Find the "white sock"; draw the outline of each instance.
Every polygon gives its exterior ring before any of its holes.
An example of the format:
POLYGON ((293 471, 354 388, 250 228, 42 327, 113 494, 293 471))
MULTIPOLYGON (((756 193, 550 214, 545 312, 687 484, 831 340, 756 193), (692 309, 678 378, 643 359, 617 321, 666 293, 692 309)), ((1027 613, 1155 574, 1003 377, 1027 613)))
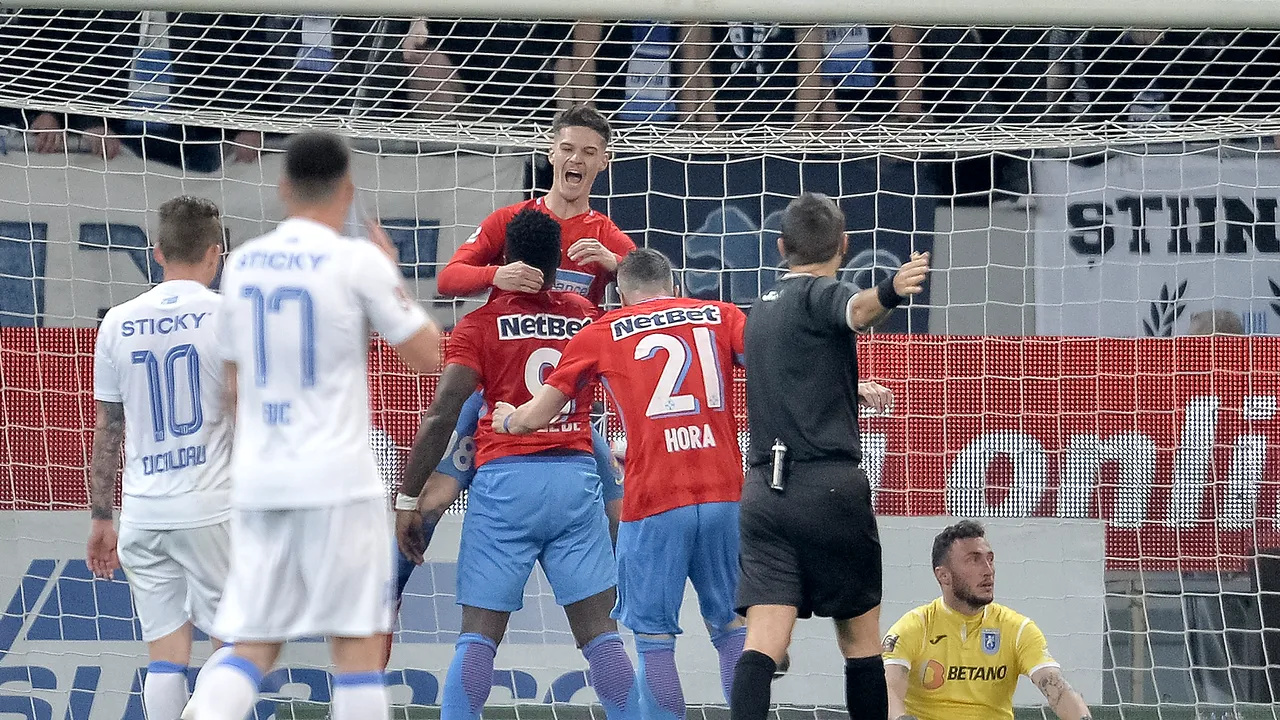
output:
POLYGON ((159 661, 154 661, 149 664, 143 687, 143 704, 147 720, 178 720, 188 699, 188 684, 185 666, 159 661))
POLYGON ((332 720, 390 720, 389 702, 389 694, 385 685, 382 672, 340 674, 335 676, 332 700, 332 720))
POLYGON ((262 673, 246 659, 232 655, 224 659, 215 666, 205 669, 200 675, 195 694, 182 720, 245 720, 256 702, 262 673))
POLYGON ((210 668, 216 665, 234 652, 234 646, 230 644, 225 644, 213 652, 203 665, 201 669, 210 668))

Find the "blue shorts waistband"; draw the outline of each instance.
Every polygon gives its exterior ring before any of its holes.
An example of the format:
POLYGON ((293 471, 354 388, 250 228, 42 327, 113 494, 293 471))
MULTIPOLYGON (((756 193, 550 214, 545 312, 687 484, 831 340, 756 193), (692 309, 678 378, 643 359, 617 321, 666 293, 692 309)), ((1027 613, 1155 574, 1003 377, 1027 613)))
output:
POLYGON ((502 464, 521 463, 546 463, 569 462, 585 462, 590 463, 591 467, 595 468, 595 460, 591 453, 583 451, 549 451, 523 455, 515 455, 496 458, 487 462, 485 466, 502 464))

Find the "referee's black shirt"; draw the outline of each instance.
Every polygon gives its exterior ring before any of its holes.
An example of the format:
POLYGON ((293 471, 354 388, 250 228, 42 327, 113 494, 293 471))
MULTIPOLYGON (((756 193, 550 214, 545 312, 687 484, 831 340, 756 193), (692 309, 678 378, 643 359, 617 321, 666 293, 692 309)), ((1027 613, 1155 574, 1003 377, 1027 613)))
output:
POLYGON ((774 441, 780 438, 788 449, 787 460, 802 462, 819 460, 860 462, 861 456, 858 425, 858 377, 855 335, 848 323, 848 304, 858 290, 833 278, 808 275, 785 275, 774 288, 756 300, 749 315, 745 330, 748 423, 751 441, 747 463, 753 466, 771 464, 774 441))

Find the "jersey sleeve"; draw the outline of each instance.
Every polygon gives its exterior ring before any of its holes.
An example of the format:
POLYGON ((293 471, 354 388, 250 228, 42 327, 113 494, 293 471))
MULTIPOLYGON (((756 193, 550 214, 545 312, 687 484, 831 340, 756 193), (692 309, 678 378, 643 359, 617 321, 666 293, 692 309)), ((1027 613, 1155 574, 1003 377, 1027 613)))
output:
POLYGON ((616 257, 619 262, 627 255, 636 248, 634 241, 625 233, 610 221, 608 235, 602 242, 616 257))
POLYGON ((724 311, 724 323, 729 333, 729 341, 735 364, 741 367, 745 367, 745 334, 746 316, 744 312, 736 306, 726 304, 724 311))
POLYGON ((478 373, 483 373, 482 356, 482 344, 480 336, 480 325, 474 312, 464 317, 453 330, 446 345, 445 364, 458 364, 469 368, 478 373))
POLYGON ((833 280, 815 282, 810 285, 809 296, 810 316, 816 330, 830 334, 846 334, 852 332, 849 322, 849 304, 858 291, 851 285, 832 279, 833 280))
POLYGON ((603 499, 606 503, 622 499, 623 493, 623 483, 621 470, 612 454, 608 441, 598 432, 593 427, 592 434, 592 451, 597 467, 597 472, 601 482, 603 499))
POLYGON ((924 641, 924 624, 920 612, 911 611, 900 618, 890 629, 882 640, 882 657, 886 665, 898 665, 910 669, 915 664, 924 641))
POLYGON ((494 263, 500 258, 505 242, 505 213, 500 210, 486 217, 472 235, 458 248, 437 277, 437 291, 444 296, 466 296, 478 294, 491 287, 498 268, 494 263))
POLYGON ((354 268, 356 273, 353 279, 353 284, 372 328, 393 346, 402 344, 429 322, 426 313, 406 292, 398 268, 372 244, 360 243, 354 268))
POLYGON ((94 399, 99 401, 117 403, 123 401, 119 380, 115 365, 110 353, 110 346, 115 336, 115 324, 104 319, 96 337, 94 361, 94 399))
POLYGON ((476 448, 474 438, 478 424, 479 417, 483 409, 483 395, 476 391, 464 404, 449 443, 436 471, 454 478, 462 489, 468 488, 475 474, 475 454, 476 448))
POLYGON ((598 370, 599 355, 602 351, 595 340, 598 335, 599 328, 604 326, 593 323, 579 331, 568 343, 557 366, 546 379, 544 383, 571 397, 577 396, 587 384, 594 380, 598 370))
POLYGON ((1029 676, 1040 669, 1048 667, 1060 667, 1048 652, 1047 641, 1043 633, 1033 621, 1028 618, 1023 618, 1021 626, 1017 632, 1015 646, 1020 674, 1029 676))

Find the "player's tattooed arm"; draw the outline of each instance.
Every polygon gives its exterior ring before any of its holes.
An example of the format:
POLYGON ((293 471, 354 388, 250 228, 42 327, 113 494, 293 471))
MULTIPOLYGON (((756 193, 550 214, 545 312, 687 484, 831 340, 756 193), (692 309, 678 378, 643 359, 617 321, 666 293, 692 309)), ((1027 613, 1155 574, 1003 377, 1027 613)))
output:
POLYGON ((473 368, 451 362, 445 369, 438 384, 435 398, 424 416, 410 452, 399 492, 410 497, 419 497, 428 480, 443 456, 463 406, 479 384, 479 375, 473 368))
POLYGON ((1062 675, 1058 667, 1044 667, 1032 674, 1031 679, 1044 696, 1055 713, 1062 720, 1091 720, 1090 711, 1083 699, 1070 685, 1062 675))
POLYGON ((98 401, 96 405, 96 419, 93 440, 90 473, 91 485, 90 489, 91 515, 94 520, 113 520, 113 509, 116 481, 121 462, 121 447, 124 437, 124 411, 122 403, 98 401))

